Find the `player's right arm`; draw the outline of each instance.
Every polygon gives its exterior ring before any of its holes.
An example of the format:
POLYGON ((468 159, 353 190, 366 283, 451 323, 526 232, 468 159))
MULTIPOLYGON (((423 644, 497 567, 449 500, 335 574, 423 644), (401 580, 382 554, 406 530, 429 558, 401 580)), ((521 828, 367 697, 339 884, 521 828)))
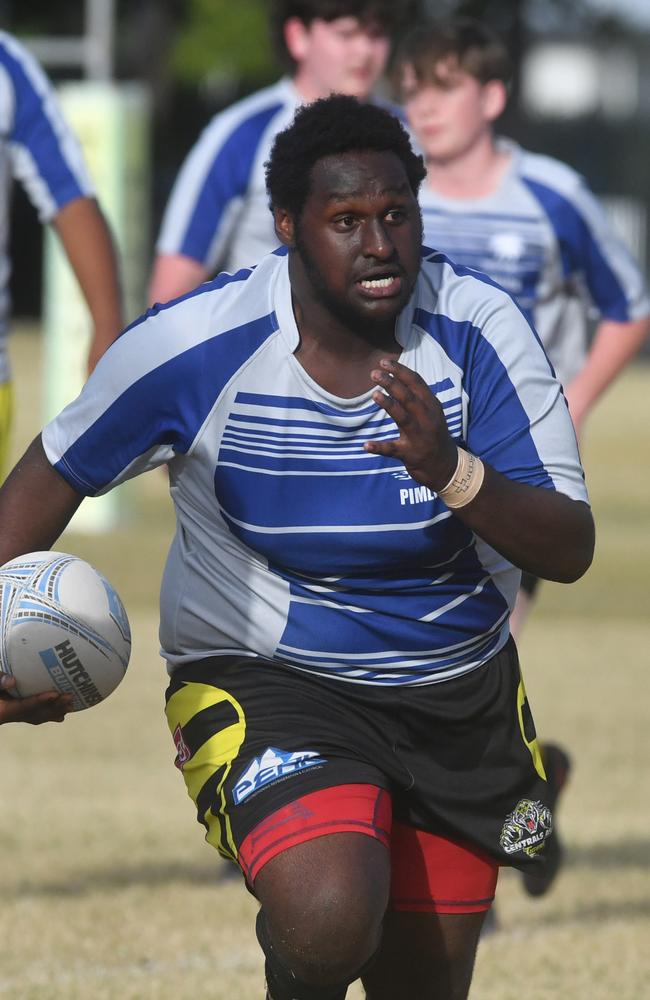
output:
POLYGON ((9 694, 10 689, 15 685, 15 679, 8 674, 0 673, 0 725, 11 722, 23 722, 35 725, 39 725, 45 722, 62 722, 67 712, 72 710, 73 695, 65 695, 55 691, 43 692, 39 694, 25 698, 16 698, 9 694))
POLYGON ((24 553, 50 549, 64 530, 83 499, 53 467, 47 459, 39 435, 31 444, 0 488, 0 522, 3 526, 0 535, 0 565, 24 553))
MULTIPOLYGON (((26 552, 50 549, 67 525, 83 498, 56 471, 49 462, 43 449, 39 435, 28 448, 0 489, 0 522, 3 527, 0 537, 0 565, 26 552)), ((63 721, 64 715, 72 709, 72 697, 54 692, 46 692, 27 698, 15 698, 8 692, 14 679, 0 672, 0 724, 11 722, 25 722, 36 725, 49 721, 63 721)))

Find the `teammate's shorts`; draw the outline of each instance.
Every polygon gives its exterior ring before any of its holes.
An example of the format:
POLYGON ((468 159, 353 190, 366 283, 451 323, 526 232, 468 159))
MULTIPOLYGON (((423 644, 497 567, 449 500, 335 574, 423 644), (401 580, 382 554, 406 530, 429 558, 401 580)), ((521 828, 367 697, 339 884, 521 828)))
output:
POLYGON ((10 435, 12 423, 13 407, 13 387, 11 382, 0 383, 0 482, 1 484, 8 472, 9 455, 10 447, 10 435))
POLYGON ((531 599, 534 596, 540 583, 540 578, 530 573, 523 571, 521 576, 520 589, 524 591, 531 599))
POLYGON ((224 856, 239 863, 251 887, 264 864, 290 846, 334 832, 357 832, 379 839, 391 851, 393 908, 467 913, 490 906, 499 864, 531 869, 542 864, 544 843, 552 829, 546 781, 513 641, 482 667, 458 679, 415 687, 381 687, 329 680, 262 658, 214 657, 175 670, 167 692, 167 717, 176 748, 176 765, 180 768, 208 840, 224 856))

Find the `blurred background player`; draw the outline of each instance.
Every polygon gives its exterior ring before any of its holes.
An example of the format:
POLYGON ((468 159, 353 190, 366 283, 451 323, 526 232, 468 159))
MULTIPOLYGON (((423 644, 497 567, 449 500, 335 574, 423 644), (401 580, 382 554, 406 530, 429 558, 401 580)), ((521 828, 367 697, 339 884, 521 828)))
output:
POLYGON ((0 481, 5 475, 12 411, 12 392, 7 348, 10 262, 7 251, 10 201, 10 181, 12 176, 22 184, 42 222, 51 223, 58 234, 79 283, 92 317, 93 332, 88 361, 89 370, 121 330, 122 322, 117 262, 107 224, 97 203, 78 143, 61 114, 56 96, 50 82, 37 62, 11 35, 0 31, 0 481))
POLYGON ((273 85, 251 95, 215 116, 200 136, 181 169, 163 219, 149 296, 151 302, 165 302, 194 288, 220 270, 233 271, 255 262, 278 245, 268 204, 263 169, 275 135, 289 124, 298 105, 338 92, 367 100, 384 71, 391 47, 391 38, 411 7, 409 3, 398 4, 390 0, 277 0, 271 3, 271 22, 277 53, 290 72, 273 85))
MULTIPOLYGON (((493 125, 506 107, 511 71, 509 55, 502 41, 489 27, 471 18, 457 18, 418 26, 402 41, 395 64, 397 86, 411 129, 425 157, 427 176, 420 190, 425 244, 446 253, 455 261, 486 273, 508 290, 535 327, 562 384, 577 433, 595 402, 642 346, 650 329, 650 303, 640 270, 606 218, 604 211, 581 177, 571 167, 555 159, 526 151, 511 140, 494 136, 493 125), (594 312, 599 316, 593 339, 588 348, 589 319, 594 312)), ((549 744, 544 747, 547 770, 558 794, 566 779, 570 760, 562 748, 549 744)), ((525 572, 510 626, 517 638, 539 580, 525 572)), ((553 864, 548 863, 544 879, 524 877, 525 886, 533 896, 548 890, 561 860, 557 835, 552 841, 553 864)))

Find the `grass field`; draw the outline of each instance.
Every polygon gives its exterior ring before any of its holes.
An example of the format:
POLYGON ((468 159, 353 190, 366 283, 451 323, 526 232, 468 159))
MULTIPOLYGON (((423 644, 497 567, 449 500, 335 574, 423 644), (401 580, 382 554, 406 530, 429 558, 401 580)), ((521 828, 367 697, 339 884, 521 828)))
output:
MULTIPOLYGON (((63 726, 7 726, 1 731, 2 791, 0 798, 0 995, 15 1000, 251 1000, 263 997, 261 958, 253 934, 255 903, 204 841, 178 771, 171 765, 174 753, 161 711, 166 675, 157 651, 157 588, 172 525, 163 474, 149 474, 133 489, 124 525, 106 537, 67 533, 57 546, 92 560, 117 586, 132 616, 134 656, 125 681, 104 705, 69 718, 63 726)), ((648 433, 650 422, 650 366, 629 371, 602 403, 588 427, 583 452, 598 528, 597 558, 586 579, 569 588, 547 584, 521 643, 527 685, 540 733, 569 745, 576 764, 559 819, 567 850, 567 863, 551 895, 530 901, 512 872, 503 874, 498 894, 500 930, 481 943, 471 1000, 642 1000, 650 995, 650 731, 648 709, 650 555, 648 433)), ((13 337, 19 411, 15 451, 22 450, 39 426, 39 341, 34 330, 13 337)), ((349 989, 350 1000, 363 996, 358 984, 349 989)))

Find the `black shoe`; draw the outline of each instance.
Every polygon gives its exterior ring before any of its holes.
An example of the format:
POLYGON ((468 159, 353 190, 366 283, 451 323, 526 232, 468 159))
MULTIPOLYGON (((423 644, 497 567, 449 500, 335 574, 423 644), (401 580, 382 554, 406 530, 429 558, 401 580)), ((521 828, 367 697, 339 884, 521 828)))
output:
POLYGON ((548 782, 548 804, 553 814, 553 830, 544 847, 546 861, 540 874, 534 871, 522 873, 523 884, 527 893, 534 897, 540 897, 548 892, 558 873, 563 859, 563 850, 558 837, 555 811, 559 796, 566 784, 571 766, 570 759, 564 750, 553 744, 544 744, 542 748, 542 756, 548 782))

